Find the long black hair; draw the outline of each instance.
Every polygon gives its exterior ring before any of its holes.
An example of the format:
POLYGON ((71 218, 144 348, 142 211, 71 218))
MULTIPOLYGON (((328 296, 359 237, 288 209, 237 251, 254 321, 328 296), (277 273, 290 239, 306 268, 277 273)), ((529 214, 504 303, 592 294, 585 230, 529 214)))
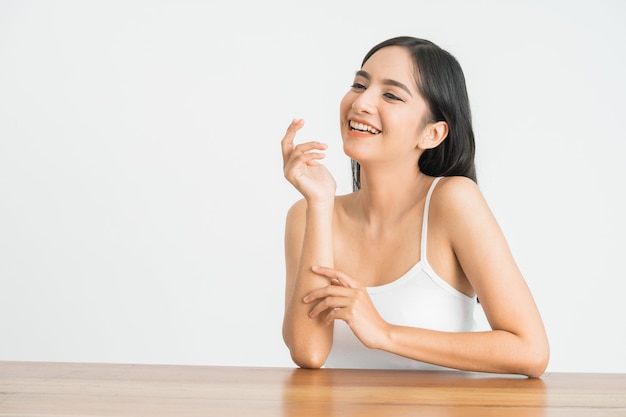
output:
MULTIPOLYGON (((477 182, 475 163, 475 143, 471 117, 471 113, 464 75, 459 63, 451 54, 430 41, 412 37, 402 36, 386 40, 373 47, 364 57, 361 66, 377 51, 387 46, 401 46, 409 51, 414 61, 417 87, 427 104, 430 112, 430 122, 445 121, 448 125, 448 137, 436 147, 424 151, 418 162, 420 171, 429 176, 465 176, 477 182)), ((353 190, 360 190, 360 165, 352 159, 353 190)))

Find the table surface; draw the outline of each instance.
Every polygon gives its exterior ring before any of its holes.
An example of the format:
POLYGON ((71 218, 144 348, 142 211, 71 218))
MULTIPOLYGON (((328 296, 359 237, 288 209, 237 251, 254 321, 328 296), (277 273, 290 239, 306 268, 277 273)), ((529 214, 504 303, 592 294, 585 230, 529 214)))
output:
POLYGON ((340 416, 344 417, 391 416, 522 416, 526 417, 547 416, 626 416, 626 374, 548 373, 538 380, 523 377, 455 372, 434 372, 412 371, 269 368, 162 365, 102 364, 27 362, 0 362, 0 416, 24 417, 47 416, 177 416, 239 416, 252 417, 275 416, 340 416))

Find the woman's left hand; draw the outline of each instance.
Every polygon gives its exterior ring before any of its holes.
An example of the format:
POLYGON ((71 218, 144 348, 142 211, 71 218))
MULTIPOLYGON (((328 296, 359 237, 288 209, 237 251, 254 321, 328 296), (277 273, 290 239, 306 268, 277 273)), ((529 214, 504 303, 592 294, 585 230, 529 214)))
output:
POLYGON ((317 302, 309 314, 311 318, 325 315, 323 322, 327 325, 338 319, 346 322, 357 337, 364 345, 370 348, 379 348, 383 345, 383 341, 389 324, 382 319, 372 302, 366 288, 343 272, 330 268, 314 266, 312 272, 330 279, 330 285, 312 291, 304 297, 303 302, 308 303, 317 302))

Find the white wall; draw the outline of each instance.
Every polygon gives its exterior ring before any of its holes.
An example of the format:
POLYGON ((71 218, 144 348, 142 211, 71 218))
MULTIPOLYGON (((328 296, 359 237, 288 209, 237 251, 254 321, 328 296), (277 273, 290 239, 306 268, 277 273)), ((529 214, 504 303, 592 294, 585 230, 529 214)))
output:
POLYGON ((626 141, 623 124, 626 107, 626 2, 605 0, 573 1, 316 1, 306 5, 285 1, 0 1, 0 360, 80 361, 273 366, 293 366, 280 334, 283 303, 283 223, 286 210, 298 195, 282 177, 279 142, 291 117, 304 117, 307 123, 299 140, 318 139, 331 143, 327 163, 337 178, 340 193, 350 192, 349 164, 342 154, 338 132, 338 105, 366 51, 377 42, 402 33, 431 39, 457 56, 466 73, 476 128, 480 184, 504 230, 543 314, 552 345, 551 371, 626 372, 626 275, 624 268, 626 141))

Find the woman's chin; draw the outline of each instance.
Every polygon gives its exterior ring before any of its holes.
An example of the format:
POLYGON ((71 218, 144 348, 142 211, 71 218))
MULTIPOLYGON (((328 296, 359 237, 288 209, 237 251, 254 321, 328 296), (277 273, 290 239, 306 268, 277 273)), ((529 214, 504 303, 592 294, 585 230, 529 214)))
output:
POLYGON ((372 153, 372 147, 362 141, 356 140, 353 138, 348 138, 347 141, 344 137, 343 142, 343 150, 346 155, 352 159, 357 161, 361 161, 363 159, 367 159, 372 153))

